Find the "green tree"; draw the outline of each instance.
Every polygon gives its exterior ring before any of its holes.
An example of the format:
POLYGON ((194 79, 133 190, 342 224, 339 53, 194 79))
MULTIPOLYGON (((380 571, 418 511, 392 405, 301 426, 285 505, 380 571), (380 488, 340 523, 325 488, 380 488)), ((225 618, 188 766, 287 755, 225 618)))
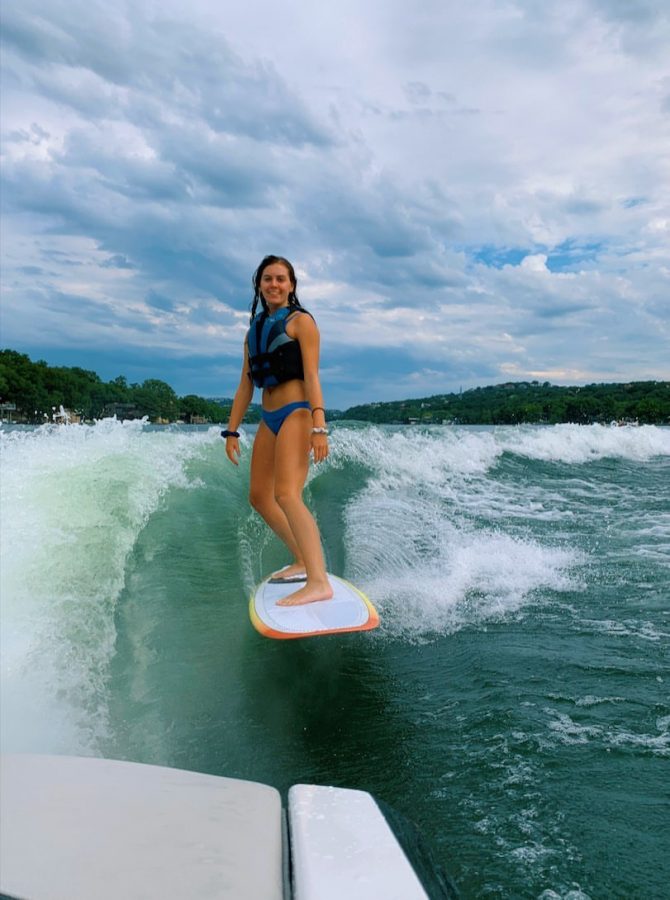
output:
POLYGON ((179 410, 179 404, 177 396, 173 389, 166 383, 157 379, 147 379, 137 388, 133 392, 132 398, 142 412, 152 419, 162 418, 172 421, 176 420, 179 410))

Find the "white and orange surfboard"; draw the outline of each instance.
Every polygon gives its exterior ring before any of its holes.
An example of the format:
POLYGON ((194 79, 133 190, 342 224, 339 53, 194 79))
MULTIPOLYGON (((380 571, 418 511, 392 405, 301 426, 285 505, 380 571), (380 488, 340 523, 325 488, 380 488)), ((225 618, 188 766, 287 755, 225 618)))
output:
POLYGON ((252 624, 264 636, 277 639, 291 639, 358 631, 372 630, 379 625, 379 615, 370 600, 357 588, 347 581, 329 573, 328 577, 334 592, 333 599, 296 606, 278 606, 277 601, 299 589, 300 584, 272 584, 267 580, 261 583, 251 597, 249 609, 252 624))

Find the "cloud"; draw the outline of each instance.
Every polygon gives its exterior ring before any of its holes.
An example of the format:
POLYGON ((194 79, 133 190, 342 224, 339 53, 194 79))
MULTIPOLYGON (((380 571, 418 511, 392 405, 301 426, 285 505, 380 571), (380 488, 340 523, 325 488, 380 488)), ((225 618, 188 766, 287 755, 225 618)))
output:
POLYGON ((569 5, 477 0, 465 5, 430 0, 412 11, 398 0, 343 1, 336 11, 287 0, 279 18, 260 0, 223 12, 212 0, 192 0, 187 16, 181 3, 166 0, 159 15, 150 3, 11 0, 5 6, 3 251, 4 339, 21 350, 71 347, 73 365, 82 347, 107 349, 112 334, 121 360, 161 366, 145 374, 163 377, 185 391, 204 381, 179 361, 201 359, 216 394, 234 390, 249 304, 251 273, 266 251, 288 255, 300 270, 300 291, 322 328, 324 373, 331 373, 334 398, 388 399, 399 391, 432 392, 546 370, 591 380, 663 377, 667 370, 670 197, 665 159, 667 136, 664 114, 670 91, 660 47, 669 34, 667 9, 658 1, 579 0, 569 5))
POLYGON ((100 263, 100 266, 104 268, 130 269, 134 268, 133 264, 127 259, 127 257, 121 254, 114 254, 100 263))
POLYGON ((529 254, 522 259, 520 264, 521 268, 534 272, 547 272, 548 270, 546 265, 547 257, 545 254, 529 254))

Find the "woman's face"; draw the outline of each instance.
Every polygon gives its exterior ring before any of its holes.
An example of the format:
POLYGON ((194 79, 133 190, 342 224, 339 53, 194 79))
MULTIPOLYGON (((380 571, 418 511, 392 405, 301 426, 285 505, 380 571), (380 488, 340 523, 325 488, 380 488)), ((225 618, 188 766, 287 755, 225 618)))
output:
POLYGON ((288 304, 289 300, 289 294, 295 289, 295 285, 292 283, 288 269, 281 263, 274 263, 267 266, 261 274, 260 285, 262 295, 266 302, 271 306, 277 308, 288 304))

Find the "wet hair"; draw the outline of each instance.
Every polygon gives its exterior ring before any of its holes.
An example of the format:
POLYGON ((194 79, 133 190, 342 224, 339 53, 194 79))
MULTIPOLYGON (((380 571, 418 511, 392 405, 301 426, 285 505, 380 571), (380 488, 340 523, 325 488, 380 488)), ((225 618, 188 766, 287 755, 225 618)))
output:
POLYGON ((288 301, 290 309, 304 309, 301 304, 296 293, 297 285, 297 280, 293 266, 286 258, 273 255, 267 255, 263 259, 253 275, 252 282, 254 289, 254 296, 251 308, 251 322, 254 318, 260 301, 264 312, 269 313, 268 306, 261 293, 261 280, 263 272, 268 266, 275 264, 281 264, 287 269, 293 288, 289 294, 288 301))

